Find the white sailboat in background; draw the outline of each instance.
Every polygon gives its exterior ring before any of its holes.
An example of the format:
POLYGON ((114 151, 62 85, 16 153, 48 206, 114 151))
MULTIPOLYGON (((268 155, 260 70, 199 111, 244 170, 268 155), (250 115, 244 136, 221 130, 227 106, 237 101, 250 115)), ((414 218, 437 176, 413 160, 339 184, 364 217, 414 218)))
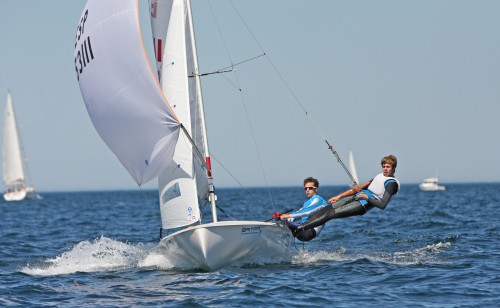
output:
POLYGON ((12 96, 10 91, 8 91, 4 117, 3 136, 3 147, 2 151, 3 157, 3 173, 4 191, 3 196, 6 201, 20 201, 25 199, 39 199, 40 197, 35 191, 34 187, 26 184, 25 179, 25 175, 23 165, 24 157, 21 146, 17 125, 14 109, 12 101, 12 96))
POLYGON ((348 162, 348 169, 353 178, 355 182, 355 183, 353 184, 358 185, 360 184, 355 164, 353 153, 352 151, 349 151, 348 162))
POLYGON ((281 258, 288 255, 292 237, 288 227, 272 222, 248 221, 219 221, 217 217, 214 190, 206 130, 190 3, 185 0, 150 1, 151 19, 156 54, 158 79, 154 75, 145 52, 139 27, 138 0, 89 0, 84 8, 77 31, 75 46, 75 67, 81 91, 89 114, 98 133, 140 186, 157 176, 159 187, 159 197, 162 226, 165 230, 184 228, 161 239, 160 246, 168 259, 175 266, 192 266, 208 270, 216 270, 235 263, 258 261, 263 258, 281 258), (200 207, 207 202, 211 204, 212 222, 202 224, 200 207))

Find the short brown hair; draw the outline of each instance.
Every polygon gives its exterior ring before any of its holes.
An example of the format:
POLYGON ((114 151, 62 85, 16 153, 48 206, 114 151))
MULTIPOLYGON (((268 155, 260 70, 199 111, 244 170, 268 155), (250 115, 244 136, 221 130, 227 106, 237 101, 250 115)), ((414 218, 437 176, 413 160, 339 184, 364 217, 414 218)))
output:
POLYGON ((389 155, 384 157, 383 157, 381 161, 381 165, 388 164, 395 168, 397 167, 397 158, 393 155, 389 155))
POLYGON ((304 179, 304 185, 305 187, 306 183, 311 182, 313 182, 315 187, 317 188, 319 187, 319 183, 318 180, 312 177, 307 177, 309 178, 304 179))

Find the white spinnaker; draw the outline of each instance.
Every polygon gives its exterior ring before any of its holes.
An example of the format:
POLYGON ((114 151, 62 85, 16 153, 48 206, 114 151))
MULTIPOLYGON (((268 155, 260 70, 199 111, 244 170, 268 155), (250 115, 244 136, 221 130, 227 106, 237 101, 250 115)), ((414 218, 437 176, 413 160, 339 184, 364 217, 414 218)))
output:
POLYGON ((89 0, 84 9, 77 29, 75 47, 75 67, 81 91, 89 114, 96 129, 103 140, 114 153, 139 185, 143 184, 154 178, 163 171, 171 160, 181 127, 176 116, 165 99, 148 61, 142 42, 139 25, 137 0, 89 0))
MULTIPOLYGON (((170 103, 179 120, 190 135, 192 130, 190 101, 193 94, 189 87, 188 77, 190 73, 188 69, 185 30, 186 9, 184 0, 152 0, 150 3, 153 40, 157 42, 164 42, 163 56, 156 48, 156 58, 161 57, 161 61, 157 61, 161 86, 165 96, 170 103)), ((182 132, 176 145, 173 159, 168 166, 160 175, 158 181, 160 198, 160 208, 163 228, 175 228, 185 226, 201 220, 197 194, 196 180, 194 172, 195 151, 187 136, 182 132)))
POLYGON ((22 183, 24 180, 24 176, 20 145, 12 99, 10 91, 8 91, 4 118, 3 141, 3 179, 5 185, 12 185, 18 183, 22 183))

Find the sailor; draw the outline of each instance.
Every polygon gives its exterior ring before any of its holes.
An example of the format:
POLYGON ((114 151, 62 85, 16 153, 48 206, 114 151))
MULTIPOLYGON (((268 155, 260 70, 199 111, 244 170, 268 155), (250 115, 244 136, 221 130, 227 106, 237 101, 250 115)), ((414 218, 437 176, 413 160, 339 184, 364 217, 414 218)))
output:
POLYGON ((304 187, 305 193, 309 199, 304 203, 302 207, 298 210, 289 214, 283 214, 275 213, 272 218, 283 220, 287 226, 291 229, 294 236, 301 241, 309 241, 319 235, 323 225, 320 225, 310 229, 297 232, 295 230, 298 225, 306 221, 311 214, 328 205, 328 203, 319 195, 317 193, 319 187, 319 183, 317 179, 309 177, 304 180, 304 187))
POLYGON ((381 162, 382 172, 369 181, 364 184, 357 186, 329 199, 328 202, 332 204, 322 208, 309 217, 309 219, 299 226, 289 226, 293 232, 299 234, 305 231, 311 230, 319 226, 323 226, 329 220, 359 215, 363 215, 373 208, 385 209, 393 195, 397 194, 400 186, 399 182, 394 176, 395 170, 397 166, 397 159, 393 154, 382 158, 381 162))

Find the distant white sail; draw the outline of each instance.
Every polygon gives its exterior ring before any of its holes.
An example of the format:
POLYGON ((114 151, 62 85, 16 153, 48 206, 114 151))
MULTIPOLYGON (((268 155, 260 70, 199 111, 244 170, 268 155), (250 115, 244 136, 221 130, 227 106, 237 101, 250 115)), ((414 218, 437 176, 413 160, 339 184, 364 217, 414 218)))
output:
POLYGON ((12 96, 9 90, 8 92, 4 118, 3 139, 3 177, 4 185, 7 186, 24 183, 25 178, 23 168, 22 157, 14 109, 12 102, 12 96))
POLYGON ((351 174, 356 183, 360 185, 359 180, 357 173, 357 172, 353 155, 353 152, 349 150, 348 167, 349 171, 351 174))
POLYGON ((29 181, 30 177, 29 169, 22 150, 11 93, 9 90, 7 94, 7 99, 4 117, 3 138, 3 146, 2 150, 3 158, 3 173, 4 191, 3 196, 6 201, 20 201, 26 199, 41 199, 42 197, 36 192, 34 187, 26 184, 25 171, 27 172, 29 181))
POLYGON ((106 1, 88 1, 80 19, 77 30, 74 55, 76 72, 82 94, 89 114, 94 126, 103 140, 114 153, 139 185, 143 184, 154 178, 166 168, 173 155, 180 128, 180 123, 164 97, 147 58, 142 42, 139 26, 137 0, 108 0, 106 1))

